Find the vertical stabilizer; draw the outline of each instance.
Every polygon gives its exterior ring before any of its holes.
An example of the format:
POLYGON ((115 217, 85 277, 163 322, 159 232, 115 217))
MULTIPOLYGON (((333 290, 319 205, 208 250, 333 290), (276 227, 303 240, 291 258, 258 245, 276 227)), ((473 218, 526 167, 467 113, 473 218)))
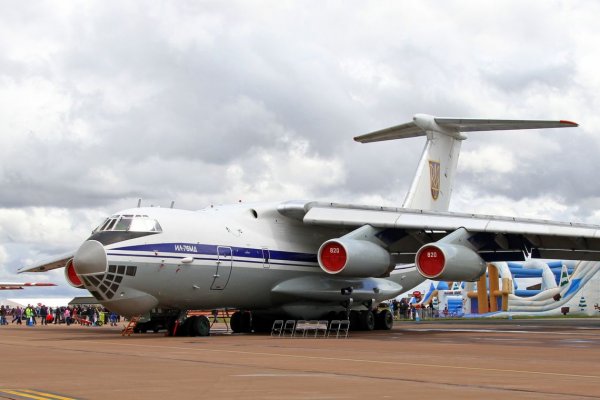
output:
POLYGON ((359 136, 354 138, 358 142, 365 143, 414 137, 419 136, 426 136, 427 140, 412 183, 410 189, 402 207, 409 208, 442 211, 448 210, 456 172, 461 143, 466 137, 462 132, 502 130, 537 129, 553 128, 576 127, 576 123, 563 120, 521 120, 441 118, 423 114, 416 114, 411 122, 359 136))
POLYGON ((448 211, 462 140, 466 138, 457 132, 446 131, 436 124, 433 117, 418 115, 414 120, 417 125, 422 127, 428 137, 411 185, 402 207, 409 208, 443 211, 448 211))

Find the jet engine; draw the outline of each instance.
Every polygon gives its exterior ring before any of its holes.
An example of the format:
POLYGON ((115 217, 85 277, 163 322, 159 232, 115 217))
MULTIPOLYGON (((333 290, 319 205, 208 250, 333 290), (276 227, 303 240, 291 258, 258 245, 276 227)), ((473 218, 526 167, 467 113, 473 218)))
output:
POLYGON ((348 238, 339 238, 327 241, 320 246, 318 253, 318 262, 323 271, 329 274, 333 275, 353 277, 378 277, 386 273, 391 265, 390 256, 389 252, 375 243, 365 240, 359 240, 348 238))
POLYGON ((84 288, 83 282, 76 272, 73 263, 73 259, 70 259, 67 263, 64 269, 65 279, 66 277, 67 282, 73 287, 81 289, 84 288))
POLYGON ((443 281, 474 281, 484 273, 486 268, 486 262, 473 250, 461 245, 437 242, 439 243, 428 244, 421 247, 416 254, 415 263, 420 274, 428 279, 443 281))

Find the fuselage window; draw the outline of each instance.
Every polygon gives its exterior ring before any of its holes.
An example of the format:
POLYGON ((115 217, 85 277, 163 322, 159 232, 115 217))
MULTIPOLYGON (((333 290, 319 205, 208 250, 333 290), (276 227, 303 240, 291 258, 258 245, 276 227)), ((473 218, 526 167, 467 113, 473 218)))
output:
POLYGON ((94 232, 99 231, 107 230, 106 229, 107 225, 111 222, 110 218, 106 218, 100 226, 94 230, 94 232))
POLYGON ((97 228, 92 232, 94 233, 108 231, 142 232, 162 232, 162 229, 158 221, 145 215, 129 215, 114 215, 107 219, 97 228))
POLYGON ((143 232, 153 232, 160 231, 160 227, 157 221, 153 219, 140 217, 141 218, 136 218, 131 221, 131 225, 129 229, 130 231, 143 232))
POLYGON ((124 217, 120 219, 114 228, 114 230, 119 231, 128 231, 130 227, 132 220, 131 218, 126 218, 124 217))
POLYGON ((115 219, 111 219, 109 224, 106 228, 105 230, 111 230, 112 228, 115 224, 117 220, 115 219))

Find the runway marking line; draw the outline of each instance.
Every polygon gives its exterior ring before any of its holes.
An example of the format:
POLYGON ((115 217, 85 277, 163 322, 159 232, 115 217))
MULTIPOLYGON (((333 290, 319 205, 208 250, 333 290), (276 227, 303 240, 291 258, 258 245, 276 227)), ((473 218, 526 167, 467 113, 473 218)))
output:
POLYGON ((117 343, 113 342, 112 344, 130 347, 141 347, 160 348, 178 350, 208 352, 239 354, 282 357, 328 361, 338 361, 371 364, 396 365, 403 366, 450 369, 480 371, 525 374, 547 376, 555 376, 577 378, 600 379, 600 376, 552 372, 534 371, 511 369, 460 366, 433 364, 414 363, 391 361, 360 359, 344 358, 317 356, 295 355, 278 353, 252 352, 236 350, 212 349, 201 349, 187 348, 172 346, 163 346, 141 345, 129 343, 117 343))
POLYGON ((0 396, 2 393, 19 396, 19 398, 31 399, 36 400, 77 400, 71 397, 66 397, 52 393, 43 392, 35 390, 27 389, 14 389, 0 388, 0 396))

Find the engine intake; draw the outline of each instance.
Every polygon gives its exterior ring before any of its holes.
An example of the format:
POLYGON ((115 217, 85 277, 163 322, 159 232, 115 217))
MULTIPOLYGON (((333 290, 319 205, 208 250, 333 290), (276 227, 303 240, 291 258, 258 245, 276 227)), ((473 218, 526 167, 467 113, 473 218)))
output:
POLYGON ((73 259, 70 259, 67 263, 64 270, 66 280, 72 287, 79 288, 84 288, 83 282, 82 282, 80 278, 77 274, 74 267, 73 263, 73 259))
POLYGON ((474 281, 484 273, 486 268, 486 262, 473 250, 461 245, 442 243, 426 244, 420 248, 416 254, 415 261, 418 270, 423 277, 434 280, 461 281, 474 281))
POLYGON ((359 240, 347 238, 339 238, 327 241, 320 246, 318 253, 318 262, 323 271, 329 274, 342 276, 359 277, 378 277, 386 273, 390 266, 390 255, 388 251, 374 243, 364 240, 359 240))

